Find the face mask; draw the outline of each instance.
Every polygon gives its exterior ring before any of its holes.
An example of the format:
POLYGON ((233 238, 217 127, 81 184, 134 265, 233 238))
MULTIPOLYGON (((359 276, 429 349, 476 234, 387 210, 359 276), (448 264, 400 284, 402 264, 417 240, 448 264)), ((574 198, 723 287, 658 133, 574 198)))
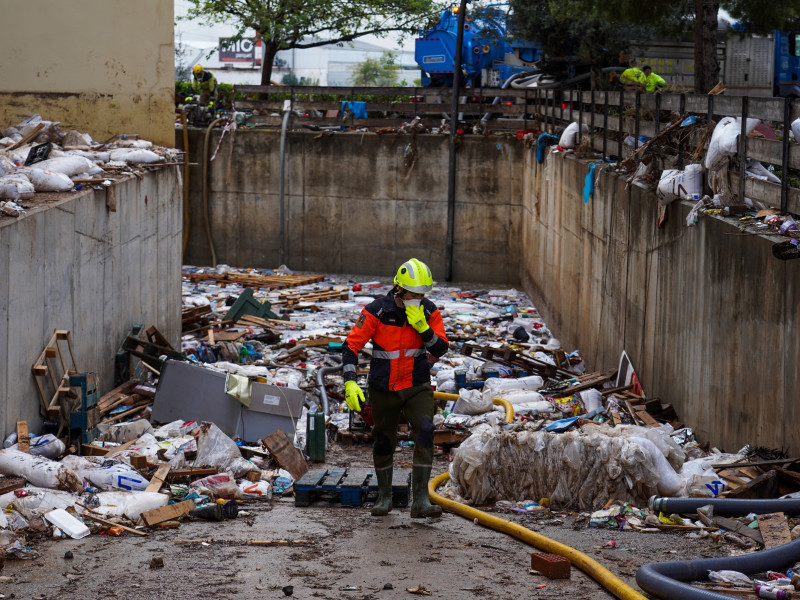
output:
POLYGON ((409 306, 414 306, 418 308, 419 308, 421 303, 421 299, 406 299, 408 300, 404 300, 404 304, 406 307, 409 306))

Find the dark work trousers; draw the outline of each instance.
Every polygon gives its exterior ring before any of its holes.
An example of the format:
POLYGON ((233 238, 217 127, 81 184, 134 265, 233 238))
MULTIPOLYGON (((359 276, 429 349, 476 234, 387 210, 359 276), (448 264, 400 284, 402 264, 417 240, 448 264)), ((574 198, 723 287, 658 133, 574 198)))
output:
POLYGON ((415 445, 413 455, 413 466, 431 467, 433 458, 433 418, 435 410, 433 391, 429 383, 399 391, 386 391, 369 387, 369 397, 374 423, 372 431, 374 439, 373 456, 376 471, 392 468, 394 451, 397 441, 397 427, 401 414, 410 424, 415 445))

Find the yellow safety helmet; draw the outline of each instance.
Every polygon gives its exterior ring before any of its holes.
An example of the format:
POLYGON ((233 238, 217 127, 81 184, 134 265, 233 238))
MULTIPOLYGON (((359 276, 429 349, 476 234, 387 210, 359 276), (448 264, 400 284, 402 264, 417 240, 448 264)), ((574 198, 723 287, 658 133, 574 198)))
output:
POLYGON ((194 75, 198 75, 202 73, 203 73, 204 69, 202 65, 198 64, 197 64, 193 67, 192 71, 194 75))
POLYGON ((394 284, 399 286, 404 289, 416 293, 427 294, 432 290, 433 282, 431 271, 423 262, 415 258, 411 258, 400 266, 394 279, 394 284))

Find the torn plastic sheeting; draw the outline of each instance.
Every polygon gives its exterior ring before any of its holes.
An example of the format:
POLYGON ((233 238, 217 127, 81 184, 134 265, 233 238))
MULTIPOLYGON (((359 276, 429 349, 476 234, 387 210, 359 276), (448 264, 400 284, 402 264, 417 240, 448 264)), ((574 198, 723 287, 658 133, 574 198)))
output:
POLYGON ((241 456, 241 452, 235 442, 221 431, 215 424, 205 422, 201 424, 200 431, 197 441, 197 453, 194 463, 198 465, 206 465, 215 467, 220 471, 230 470, 235 477, 242 477, 250 471, 261 471, 258 467, 241 456))
POLYGON ((518 501, 527 498, 549 497, 553 507, 590 510, 612 498, 642 506, 662 479, 659 469, 668 463, 656 463, 651 454, 634 441, 621 436, 612 437, 607 426, 593 427, 590 435, 575 430, 560 434, 528 431, 511 433, 486 431, 474 432, 455 452, 449 474, 460 489, 459 494, 474 504, 484 504, 500 500, 518 501))

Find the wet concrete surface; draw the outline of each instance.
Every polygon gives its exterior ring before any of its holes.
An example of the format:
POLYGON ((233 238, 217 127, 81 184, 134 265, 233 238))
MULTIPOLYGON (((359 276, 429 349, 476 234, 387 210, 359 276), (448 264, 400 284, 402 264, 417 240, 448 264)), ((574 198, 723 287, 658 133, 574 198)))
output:
MULTIPOLYGON (((411 520, 408 508, 396 508, 385 518, 372 518, 367 506, 348 508, 324 501, 297 508, 291 495, 268 502, 242 504, 239 519, 224 522, 184 521, 178 529, 151 530, 149 537, 92 535, 80 540, 44 538, 30 544, 41 555, 36 560, 7 560, 1 574, 0 595, 19 599, 84 598, 144 599, 171 598, 286 598, 283 587, 292 586, 292 598, 366 600, 424 597, 458 599, 483 598, 586 598, 599 599, 615 597, 573 566, 569 580, 553 580, 529 573, 531 552, 540 551, 517 539, 476 524, 461 516, 445 513, 441 519, 411 520), (248 540, 304 540, 289 546, 247 546, 248 540), (419 597, 407 590, 423 587, 432 595, 419 597), (180 540, 208 540, 204 543, 181 543, 180 540), (73 559, 64 559, 67 550, 73 553, 73 559)), ((586 527, 579 514, 554 511, 550 514, 497 514, 587 554, 636 590, 635 573, 639 566, 653 562, 724 556, 736 550, 730 545, 717 546, 709 539, 692 539, 682 532, 643 533, 586 527), (611 539, 617 543, 615 548, 604 547, 611 539)), ((328 466, 368 467, 372 462, 369 445, 332 446, 325 461, 328 466)), ((410 466, 411 448, 402 448, 395 456, 395 466, 410 466)), ((447 456, 437 455, 433 473, 446 471, 447 456)))

